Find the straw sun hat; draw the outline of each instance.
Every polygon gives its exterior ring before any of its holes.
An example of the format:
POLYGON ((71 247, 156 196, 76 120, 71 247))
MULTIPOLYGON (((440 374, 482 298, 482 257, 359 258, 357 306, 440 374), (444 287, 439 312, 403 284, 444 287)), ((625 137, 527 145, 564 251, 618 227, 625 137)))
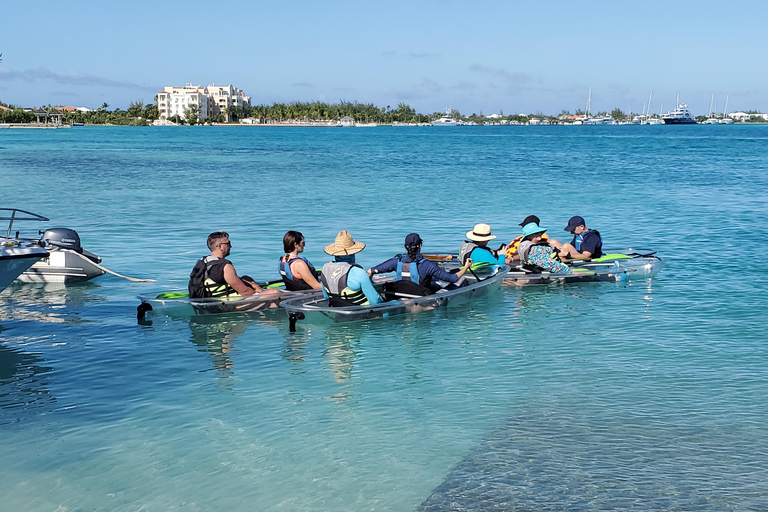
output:
POLYGON ((342 230, 336 237, 334 243, 329 245, 324 248, 324 252, 332 256, 352 255, 361 251, 365 248, 365 244, 360 242, 355 242, 350 234, 347 230, 342 230))
POLYGON ((488 241, 497 238, 496 235, 491 235, 491 226, 487 224, 481 223, 474 226, 473 230, 467 232, 466 236, 469 240, 478 241, 488 241))

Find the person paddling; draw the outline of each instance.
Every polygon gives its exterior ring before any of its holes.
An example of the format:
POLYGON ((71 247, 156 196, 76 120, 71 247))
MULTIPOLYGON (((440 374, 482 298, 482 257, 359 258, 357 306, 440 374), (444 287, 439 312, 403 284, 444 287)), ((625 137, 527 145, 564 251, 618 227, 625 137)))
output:
POLYGON ((472 264, 472 260, 468 258, 457 273, 448 272, 443 269, 433 262, 425 258, 421 253, 423 242, 417 232, 406 235, 404 246, 408 254, 398 255, 367 270, 369 276, 376 274, 396 271, 397 281, 393 284, 393 288, 396 293, 402 293, 410 295, 429 295, 443 288, 435 281, 441 280, 450 283, 448 289, 456 288, 458 283, 472 264))

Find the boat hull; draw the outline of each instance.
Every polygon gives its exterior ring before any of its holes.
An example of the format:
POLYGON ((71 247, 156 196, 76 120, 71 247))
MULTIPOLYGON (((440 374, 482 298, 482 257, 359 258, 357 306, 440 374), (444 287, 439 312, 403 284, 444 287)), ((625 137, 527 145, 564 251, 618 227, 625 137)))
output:
POLYGON ((47 256, 48 252, 43 247, 33 247, 15 246, 13 247, 4 247, 0 248, 0 292, 4 289, 25 271, 41 259, 47 256))
POLYGON ((53 248, 47 257, 36 263, 18 278, 19 282, 30 283, 69 283, 86 281, 104 274, 106 272, 87 257, 69 249, 53 248))
POLYGON ((694 119, 665 119, 667 118, 663 119, 664 124, 669 125, 686 125, 697 124, 697 121, 694 119))
POLYGON ((319 297, 308 297, 284 300, 281 305, 293 319, 299 318, 302 323, 324 324, 353 322, 387 317, 409 313, 417 313, 438 308, 462 304, 472 301, 478 298, 498 291, 504 278, 509 271, 509 267, 505 265, 496 269, 493 274, 482 276, 468 278, 469 285, 451 290, 447 290, 423 297, 406 297, 365 306, 330 307, 327 299, 319 297))

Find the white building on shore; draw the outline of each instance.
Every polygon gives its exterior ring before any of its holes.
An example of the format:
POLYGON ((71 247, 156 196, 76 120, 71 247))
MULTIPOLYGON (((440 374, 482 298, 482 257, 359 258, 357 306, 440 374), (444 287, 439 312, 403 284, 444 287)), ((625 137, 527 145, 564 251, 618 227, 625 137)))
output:
POLYGON ((250 107, 250 96, 245 95, 243 91, 230 85, 224 86, 208 85, 207 87, 197 86, 187 83, 184 87, 167 86, 157 94, 157 103, 159 118, 164 121, 175 116, 186 120, 186 115, 189 109, 196 108, 199 121, 204 121, 219 114, 224 114, 228 121, 227 109, 233 106, 240 107, 245 106, 250 107))

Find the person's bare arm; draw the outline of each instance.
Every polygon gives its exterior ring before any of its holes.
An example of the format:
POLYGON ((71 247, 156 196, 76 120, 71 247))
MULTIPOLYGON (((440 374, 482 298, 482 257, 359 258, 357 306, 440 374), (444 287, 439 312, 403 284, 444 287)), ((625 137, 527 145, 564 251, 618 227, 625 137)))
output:
POLYGON ((314 274, 309 268, 307 264, 303 260, 299 260, 295 261, 292 267, 292 273, 298 277, 302 279, 310 286, 314 289, 321 289, 322 286, 319 282, 314 274))
POLYGON ((236 291, 241 295, 245 296, 254 294, 262 291, 262 288, 255 283, 252 284, 253 287, 245 284, 238 276, 232 264, 226 264, 223 271, 225 281, 236 291))

